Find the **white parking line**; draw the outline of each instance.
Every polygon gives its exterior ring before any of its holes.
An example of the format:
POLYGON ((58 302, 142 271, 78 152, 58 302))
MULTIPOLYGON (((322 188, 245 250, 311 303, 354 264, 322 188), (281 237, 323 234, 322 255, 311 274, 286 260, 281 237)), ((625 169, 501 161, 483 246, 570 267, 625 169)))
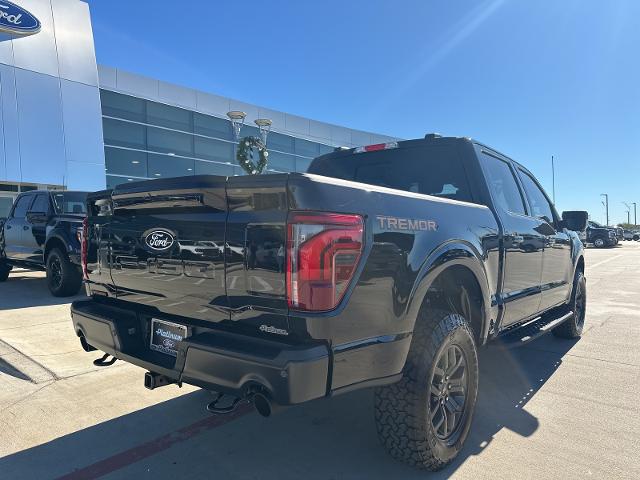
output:
POLYGON ((166 280, 163 281, 167 282, 170 282, 181 279, 183 277, 181 276, 176 276, 171 278, 170 278, 166 280))
POLYGON ((601 261, 595 264, 591 265, 587 265, 586 269, 592 269, 610 261, 614 260, 614 259, 622 257, 622 255, 620 254, 601 261))
POLYGON ((148 304, 153 303, 164 300, 164 298, 162 297, 160 298, 159 298, 145 302, 148 304))

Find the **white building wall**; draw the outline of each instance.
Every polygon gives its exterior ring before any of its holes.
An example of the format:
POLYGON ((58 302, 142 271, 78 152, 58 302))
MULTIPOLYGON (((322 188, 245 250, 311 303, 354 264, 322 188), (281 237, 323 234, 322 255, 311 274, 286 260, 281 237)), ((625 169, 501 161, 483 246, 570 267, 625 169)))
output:
POLYGON ((86 3, 78 0, 12 0, 35 15, 42 23, 41 32, 23 37, 0 32, 0 147, 0 181, 63 185, 70 189, 97 190, 105 187, 105 168, 98 78, 89 8, 86 3))

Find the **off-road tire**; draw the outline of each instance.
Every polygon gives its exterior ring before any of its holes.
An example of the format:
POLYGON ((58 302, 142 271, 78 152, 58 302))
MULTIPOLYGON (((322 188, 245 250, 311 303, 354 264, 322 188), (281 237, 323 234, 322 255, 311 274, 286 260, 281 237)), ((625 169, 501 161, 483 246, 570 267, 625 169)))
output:
POLYGON ((12 268, 12 266, 8 265, 4 260, 0 260, 0 282, 4 282, 7 281, 10 272, 12 268))
POLYGON ((469 431, 476 402, 478 386, 478 364, 476 347, 473 334, 465 319, 460 315, 442 310, 431 310, 423 308, 418 317, 403 376, 400 381, 392 385, 376 388, 374 394, 375 418, 379 439, 391 456, 412 466, 433 471, 441 470, 454 459, 461 449, 469 431), (434 378, 434 369, 443 352, 448 351, 452 345, 458 346, 466 360, 467 390, 461 418, 451 437, 445 441, 439 438, 431 419, 432 398, 431 385, 434 378))
POLYGON ((583 330, 586 312, 586 279, 582 271, 578 270, 575 275, 571 297, 568 307, 573 311, 573 316, 551 331, 556 337, 568 339, 575 339, 580 338, 583 330))
POLYGON ((82 278, 81 273, 77 266, 73 265, 70 261, 67 255, 58 248, 53 248, 47 257, 46 266, 47 284, 52 296, 61 297, 71 296, 77 294, 82 284, 82 278))

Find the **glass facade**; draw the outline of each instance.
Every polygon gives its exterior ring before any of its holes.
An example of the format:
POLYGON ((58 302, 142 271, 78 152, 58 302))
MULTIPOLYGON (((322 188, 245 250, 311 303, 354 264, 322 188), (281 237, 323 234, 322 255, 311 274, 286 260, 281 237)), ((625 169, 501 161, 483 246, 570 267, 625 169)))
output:
MULTIPOLYGON (((200 113, 102 89, 101 94, 107 187, 111 188, 127 181, 202 174, 209 174, 230 176, 245 174, 237 164, 234 155, 235 145, 230 122, 226 119, 205 115, 200 113)), ((305 172, 314 157, 334 150, 331 146, 271 131, 267 140, 269 155, 268 174, 294 171, 305 172)), ((241 136, 258 136, 258 128, 246 124, 241 131, 241 136)))

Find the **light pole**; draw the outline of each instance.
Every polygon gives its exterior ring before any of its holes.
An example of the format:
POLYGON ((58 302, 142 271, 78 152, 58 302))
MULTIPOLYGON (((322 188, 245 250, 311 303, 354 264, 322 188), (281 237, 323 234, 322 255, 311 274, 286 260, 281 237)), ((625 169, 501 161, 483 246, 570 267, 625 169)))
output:
POLYGON ((630 206, 626 202, 622 202, 625 206, 627 210, 627 224, 630 224, 630 206))
POLYGON ((264 118, 260 118, 253 121, 258 126, 259 130, 260 137, 265 147, 267 143, 267 137, 271 127, 272 123, 271 119, 264 118))
POLYGON ((226 114, 231 122, 233 130, 234 138, 237 142, 239 140, 240 130, 244 124, 245 120, 247 114, 242 111, 230 111, 226 114))
POLYGON ((629 204, 625 202, 622 202, 625 206, 627 209, 627 224, 630 224, 630 209, 631 209, 629 204))
POLYGON ((240 133, 241 129, 244 124, 246 116, 246 113, 242 111, 230 111, 226 114, 232 125, 233 137, 235 141, 233 145, 233 159, 235 160, 237 155, 238 143, 240 137, 240 133))
POLYGON ((609 226, 609 203, 608 194, 605 193, 600 195, 605 198, 604 207, 605 205, 606 213, 606 226, 609 226))
POLYGON ((636 202, 632 202, 632 203, 634 207, 634 226, 637 226, 636 208, 636 202))
POLYGON ((553 154, 551 158, 552 168, 552 191, 553 201, 554 205, 556 203, 555 196, 555 170, 554 161, 554 157, 553 154))

